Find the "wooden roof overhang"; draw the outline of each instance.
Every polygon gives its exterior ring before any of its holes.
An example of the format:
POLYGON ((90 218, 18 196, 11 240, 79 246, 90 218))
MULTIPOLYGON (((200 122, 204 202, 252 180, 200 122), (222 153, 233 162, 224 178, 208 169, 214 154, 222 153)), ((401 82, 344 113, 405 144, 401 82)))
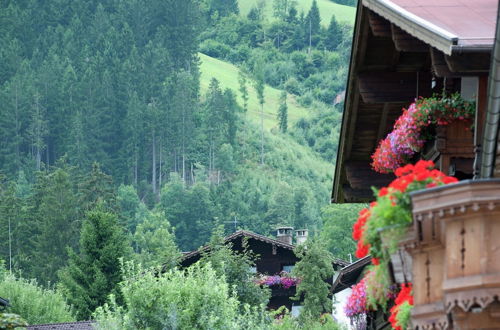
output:
POLYGON ((337 273, 335 278, 331 287, 331 293, 335 294, 347 288, 351 287, 357 283, 365 268, 367 266, 371 264, 371 256, 367 256, 354 262, 343 268, 337 273))
MULTIPOLYGON (((233 243, 244 238, 258 242, 260 242, 274 246, 278 249, 282 249, 288 251, 293 251, 295 246, 281 241, 258 234, 250 231, 244 230, 239 230, 234 233, 224 238, 224 243, 233 243)), ((206 253, 210 251, 210 246, 206 245, 197 250, 186 253, 181 257, 181 265, 184 267, 188 266, 194 263, 200 259, 202 255, 202 253, 206 253)), ((334 268, 340 268, 349 265, 349 263, 343 260, 338 258, 334 258, 333 261, 334 268)))
MULTIPOLYGON (((386 185, 394 178, 392 174, 381 174, 371 170, 371 156, 378 144, 390 131, 403 109, 420 96, 426 97, 443 89, 443 85, 451 84, 456 77, 488 75, 492 45, 492 39, 478 38, 476 43, 471 42, 472 38, 463 38, 419 17, 395 4, 398 0, 359 0, 354 32, 344 112, 342 122, 332 196, 332 202, 367 202, 373 198, 371 187, 381 187, 386 185)), ((425 2, 422 0, 412 0, 416 2, 425 2)))

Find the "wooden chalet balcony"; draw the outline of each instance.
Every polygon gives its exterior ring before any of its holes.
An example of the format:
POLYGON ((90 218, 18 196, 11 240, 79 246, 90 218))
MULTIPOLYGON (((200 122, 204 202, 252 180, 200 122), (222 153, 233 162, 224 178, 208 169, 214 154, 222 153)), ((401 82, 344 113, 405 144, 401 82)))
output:
POLYGON ((419 191, 412 194, 413 214, 414 223, 406 241, 402 242, 401 246, 411 259, 411 277, 413 282, 415 307, 412 312, 412 327, 420 329, 500 329, 500 179, 468 181, 419 191))

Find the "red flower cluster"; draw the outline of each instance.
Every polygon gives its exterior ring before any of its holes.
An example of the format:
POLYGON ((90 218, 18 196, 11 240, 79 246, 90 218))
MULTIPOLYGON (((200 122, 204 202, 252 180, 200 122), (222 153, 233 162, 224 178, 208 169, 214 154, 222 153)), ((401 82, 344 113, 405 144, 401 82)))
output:
POLYGON ((411 159, 413 155, 421 150, 426 140, 423 136, 423 132, 429 125, 447 125, 456 120, 468 120, 473 117, 474 109, 473 103, 462 100, 459 95, 453 95, 452 97, 440 99, 436 98, 423 99, 423 98, 417 100, 408 107, 396 121, 392 131, 387 137, 380 142, 378 147, 372 156, 372 166, 376 172, 387 173, 391 172, 411 159))
POLYGON ((399 321, 398 315, 401 311, 401 307, 404 303, 408 303, 412 307, 414 303, 412 293, 412 283, 406 283, 408 284, 403 284, 399 293, 395 300, 395 304, 390 310, 390 314, 389 321, 394 330, 404 330, 403 325, 399 321))
POLYGON ((356 222, 353 226, 353 231, 352 236, 354 240, 358 241, 357 245, 357 249, 354 255, 358 258, 364 258, 368 253, 370 246, 369 244, 363 244, 363 234, 365 225, 368 220, 370 216, 370 210, 367 208, 360 210, 359 216, 356 222))
MULTIPOLYGON (((392 190, 398 191, 403 193, 407 191, 409 185, 415 182, 422 182, 426 183, 426 187, 428 188, 444 184, 454 183, 458 181, 455 177, 447 176, 442 172, 434 168, 435 164, 431 161, 421 160, 414 165, 410 164, 396 169, 395 174, 397 177, 388 187, 387 191, 383 191, 385 195, 392 190)), ((384 188, 382 188, 379 193, 380 194, 384 188)))
MULTIPOLYGON (((379 190, 377 198, 384 198, 389 197, 393 206, 395 206, 397 202, 396 194, 407 192, 411 184, 418 184, 417 188, 413 185, 411 190, 434 187, 435 186, 457 182, 457 179, 446 175, 441 171, 434 169, 434 163, 430 161, 421 160, 414 165, 410 164, 396 169, 395 172, 397 178, 390 183, 388 187, 384 187, 379 190)), ((355 254, 356 258, 362 258, 369 254, 371 245, 364 237, 365 230, 373 209, 379 205, 377 202, 372 202, 369 207, 360 211, 359 216, 353 227, 352 237, 357 243, 357 248, 355 254)), ((379 260, 375 259, 371 261, 375 265, 379 264, 379 260)))

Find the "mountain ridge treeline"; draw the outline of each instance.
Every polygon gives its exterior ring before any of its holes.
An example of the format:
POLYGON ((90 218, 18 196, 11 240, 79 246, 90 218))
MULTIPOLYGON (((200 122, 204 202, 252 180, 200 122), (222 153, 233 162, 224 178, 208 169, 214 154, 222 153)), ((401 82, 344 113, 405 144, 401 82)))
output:
MULTIPOLYGON (((322 70, 344 56, 345 50, 330 51, 317 49, 326 39, 328 29, 318 28, 312 51, 307 53, 303 34, 300 47, 287 55, 269 40, 253 45, 252 56, 277 54, 278 61, 305 60, 300 75, 292 72, 289 84, 279 84, 265 69, 261 80, 301 97, 304 104, 311 98, 322 107, 311 107, 312 119, 305 119, 293 126, 286 121, 286 91, 282 98, 279 130, 264 131, 246 119, 245 107, 238 104, 237 93, 254 87, 257 69, 253 62, 239 62, 246 70, 240 91, 222 88, 214 78, 205 92, 200 91, 199 44, 203 28, 222 44, 226 40, 216 37, 230 19, 237 21, 234 8, 221 16, 215 5, 231 0, 165 0, 49 1, 21 0, 0 2, 0 158, 0 209, 0 259, 6 260, 8 267, 44 284, 57 281, 59 270, 66 266, 69 257, 68 246, 78 255, 80 231, 88 213, 98 207, 114 214, 128 244, 124 254, 152 264, 159 261, 162 255, 154 256, 166 243, 156 236, 154 247, 148 242, 153 227, 175 233, 175 241, 182 250, 193 250, 206 242, 213 228, 222 224, 228 233, 241 227, 269 236, 279 224, 311 229, 311 235, 317 234, 322 225, 321 207, 328 203, 332 169, 331 161, 336 151, 332 137, 338 129, 339 111, 323 101, 321 94, 331 86, 326 84, 318 91, 307 88, 315 81, 326 82, 331 75, 321 75, 322 70)), ((296 18, 291 24, 297 28, 306 21, 296 18)), ((343 83, 335 77, 334 87, 339 90, 343 83)), ((258 23, 261 33, 270 27, 258 23)), ((312 7, 310 16, 318 17, 312 7)))

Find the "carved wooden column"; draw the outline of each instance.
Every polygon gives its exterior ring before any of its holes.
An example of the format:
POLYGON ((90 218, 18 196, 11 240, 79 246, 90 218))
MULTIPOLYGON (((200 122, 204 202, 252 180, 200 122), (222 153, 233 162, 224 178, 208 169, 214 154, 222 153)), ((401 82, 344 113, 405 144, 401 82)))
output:
POLYGON ((414 281, 419 280, 414 284, 415 298, 415 313, 412 313, 412 319, 416 325, 422 320, 419 310, 420 298, 427 287, 421 283, 427 271, 432 271, 431 277, 440 277, 442 281, 441 287, 437 287, 438 281, 434 281, 431 289, 441 293, 443 304, 453 329, 500 329, 500 180, 488 180, 465 181, 455 184, 420 191, 412 194, 413 212, 416 225, 420 222, 423 234, 426 228, 431 229, 431 236, 435 235, 444 247, 441 264, 432 268, 424 268, 420 262, 414 270, 414 281))
POLYGON ((443 293, 442 286, 444 274, 443 273, 443 267, 445 255, 444 234, 442 223, 427 208, 428 203, 418 203, 413 200, 413 214, 414 219, 413 228, 415 240, 412 249, 407 243, 407 250, 412 259, 412 274, 414 298, 414 308, 412 311, 412 326, 416 329, 448 329, 449 325, 448 319, 443 301, 443 293))

